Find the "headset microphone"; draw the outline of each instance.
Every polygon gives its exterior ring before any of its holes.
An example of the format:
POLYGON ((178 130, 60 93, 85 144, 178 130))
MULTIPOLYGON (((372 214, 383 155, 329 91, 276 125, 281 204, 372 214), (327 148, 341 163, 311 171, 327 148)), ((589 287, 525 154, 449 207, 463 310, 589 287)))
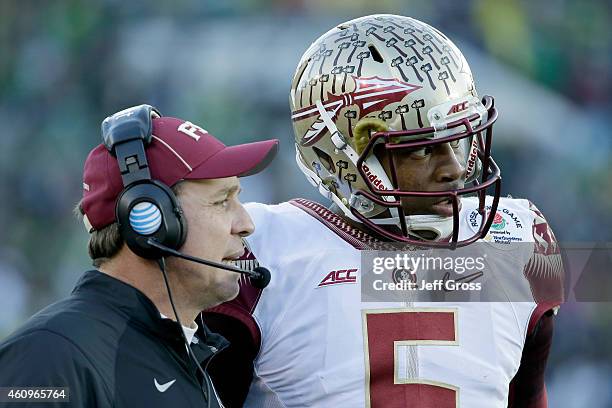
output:
POLYGON ((266 268, 262 267, 257 267, 252 271, 243 269, 233 266, 187 255, 166 246, 160 243, 156 240, 152 238, 147 238, 147 244, 160 250, 165 255, 173 256, 194 262, 222 269, 246 275, 250 277, 251 285, 259 289, 264 289, 269 283, 271 279, 270 271, 266 268))

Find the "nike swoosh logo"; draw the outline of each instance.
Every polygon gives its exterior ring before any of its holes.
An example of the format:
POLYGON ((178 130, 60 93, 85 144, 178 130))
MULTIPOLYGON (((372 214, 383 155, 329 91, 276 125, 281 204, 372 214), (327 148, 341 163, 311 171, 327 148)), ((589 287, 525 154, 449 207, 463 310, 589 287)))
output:
POLYGON ((163 384, 159 384, 155 378, 154 377, 154 382, 156 387, 158 391, 163 393, 164 392, 166 391, 175 383, 176 379, 175 379, 163 384))

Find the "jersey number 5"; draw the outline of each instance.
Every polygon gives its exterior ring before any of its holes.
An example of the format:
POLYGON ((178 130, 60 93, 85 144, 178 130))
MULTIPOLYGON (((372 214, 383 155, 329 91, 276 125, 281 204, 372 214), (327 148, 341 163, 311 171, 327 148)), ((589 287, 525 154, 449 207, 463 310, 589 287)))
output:
POLYGON ((399 378, 398 373, 398 350, 399 346, 428 345, 458 345, 457 323, 458 315, 457 309, 447 308, 410 308, 408 309, 374 309, 362 311, 365 341, 366 393, 366 406, 373 408, 400 408, 455 408, 459 406, 459 388, 452 385, 420 378, 399 378))

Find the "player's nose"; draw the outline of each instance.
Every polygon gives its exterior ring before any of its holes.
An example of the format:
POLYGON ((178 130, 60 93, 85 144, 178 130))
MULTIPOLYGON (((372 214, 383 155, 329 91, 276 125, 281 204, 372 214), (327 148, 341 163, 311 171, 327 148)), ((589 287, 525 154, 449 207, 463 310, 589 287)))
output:
POLYGON ((449 143, 440 144, 438 151, 438 163, 435 174, 435 180, 440 183, 452 183, 460 181, 464 178, 466 170, 465 166, 452 148, 449 143))

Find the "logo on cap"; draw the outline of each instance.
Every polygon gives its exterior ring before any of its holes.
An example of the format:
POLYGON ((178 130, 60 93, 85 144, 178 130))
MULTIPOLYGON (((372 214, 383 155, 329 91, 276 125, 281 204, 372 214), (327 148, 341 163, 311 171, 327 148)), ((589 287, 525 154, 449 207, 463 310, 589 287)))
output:
POLYGON ((203 134, 207 134, 208 132, 204 129, 188 121, 184 121, 177 129, 177 131, 181 132, 187 135, 197 141, 199 141, 201 135, 199 135, 195 132, 199 132, 203 134))
POLYGON ((156 232, 161 225, 162 219, 161 213, 158 207, 149 202, 142 202, 137 204, 130 210, 129 221, 132 228, 136 233, 143 235, 150 235, 156 232))

